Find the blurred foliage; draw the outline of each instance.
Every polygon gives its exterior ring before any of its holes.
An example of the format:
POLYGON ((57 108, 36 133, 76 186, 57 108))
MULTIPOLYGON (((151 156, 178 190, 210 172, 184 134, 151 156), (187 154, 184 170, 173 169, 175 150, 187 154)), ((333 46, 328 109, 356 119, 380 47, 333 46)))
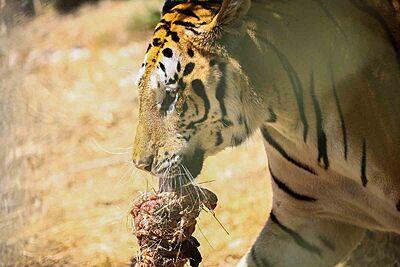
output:
POLYGON ((54 2, 54 6, 57 11, 62 14, 65 13, 73 12, 79 8, 81 6, 85 4, 96 4, 101 0, 56 0, 52 2, 54 2))
POLYGON ((145 10, 142 12, 134 12, 128 19, 126 26, 126 30, 130 33, 134 33, 138 31, 151 30, 155 27, 157 23, 160 19, 161 13, 162 1, 148 1, 145 6, 145 10))

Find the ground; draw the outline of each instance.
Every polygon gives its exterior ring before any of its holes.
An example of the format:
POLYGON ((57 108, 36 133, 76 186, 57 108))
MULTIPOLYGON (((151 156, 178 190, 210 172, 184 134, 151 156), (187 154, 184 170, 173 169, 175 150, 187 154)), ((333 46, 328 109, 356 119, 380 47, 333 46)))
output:
MULTIPOLYGON (((10 36, 0 37, 0 128, 1 140, 0 149, 0 266, 127 266, 138 249, 131 231, 131 223, 128 214, 132 201, 141 192, 157 187, 157 180, 134 168, 131 162, 131 153, 138 113, 137 90, 134 85, 135 75, 143 58, 150 35, 148 24, 153 18, 143 14, 154 16, 154 5, 160 5, 160 1, 104 1, 98 8, 86 7, 76 14, 60 17, 50 10, 45 10, 35 19, 14 29, 10 36)), ((261 139, 258 135, 239 148, 227 150, 217 156, 208 159, 198 182, 218 194, 219 202, 215 217, 203 211, 195 236, 199 239, 204 259, 202 266, 233 266, 251 245, 269 214, 270 195, 266 161, 261 139)))

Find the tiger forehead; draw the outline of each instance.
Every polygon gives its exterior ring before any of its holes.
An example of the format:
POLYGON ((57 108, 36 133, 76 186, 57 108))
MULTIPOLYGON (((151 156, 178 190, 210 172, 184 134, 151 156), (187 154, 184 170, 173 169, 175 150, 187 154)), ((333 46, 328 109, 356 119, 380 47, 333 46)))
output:
POLYGON ((174 8, 179 5, 182 5, 184 8, 186 3, 186 7, 189 5, 196 7, 203 10, 215 10, 220 8, 222 4, 223 0, 166 0, 163 7, 163 15, 169 12, 174 8))
POLYGON ((176 44, 180 42, 180 33, 186 30, 191 32, 194 34, 199 34, 198 28, 211 22, 221 7, 222 0, 176 0, 174 1, 166 1, 165 5, 164 5, 162 18, 155 28, 152 41, 149 45, 147 52, 147 58, 146 65, 148 69, 153 69, 152 66, 154 66, 159 62, 161 57, 170 55, 172 47, 176 47, 176 44))

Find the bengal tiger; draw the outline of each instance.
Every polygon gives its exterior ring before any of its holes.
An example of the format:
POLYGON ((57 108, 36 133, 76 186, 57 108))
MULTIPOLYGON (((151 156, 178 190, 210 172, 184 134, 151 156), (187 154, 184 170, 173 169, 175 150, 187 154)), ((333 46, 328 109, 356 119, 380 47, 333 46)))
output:
POLYGON ((139 118, 132 160, 138 168, 150 172, 161 179, 161 190, 170 190, 189 182, 200 174, 205 158, 231 146, 238 146, 259 130, 264 138, 273 190, 273 208, 264 228, 253 246, 237 266, 333 266, 342 260, 360 241, 366 229, 400 233, 400 104, 399 1, 364 0, 167 0, 138 75, 139 101, 139 118))

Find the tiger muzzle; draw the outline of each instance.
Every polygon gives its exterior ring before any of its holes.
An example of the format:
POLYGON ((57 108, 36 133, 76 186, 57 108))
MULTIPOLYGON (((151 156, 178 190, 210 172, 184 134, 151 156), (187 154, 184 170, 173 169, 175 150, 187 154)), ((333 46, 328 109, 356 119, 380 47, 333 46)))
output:
POLYGON ((196 149, 192 156, 188 157, 186 156, 182 158, 181 162, 177 162, 167 171, 162 174, 157 175, 159 179, 160 187, 160 192, 170 192, 180 190, 184 190, 185 187, 193 183, 194 179, 198 177, 201 172, 205 158, 205 154, 204 150, 200 149, 196 149))

